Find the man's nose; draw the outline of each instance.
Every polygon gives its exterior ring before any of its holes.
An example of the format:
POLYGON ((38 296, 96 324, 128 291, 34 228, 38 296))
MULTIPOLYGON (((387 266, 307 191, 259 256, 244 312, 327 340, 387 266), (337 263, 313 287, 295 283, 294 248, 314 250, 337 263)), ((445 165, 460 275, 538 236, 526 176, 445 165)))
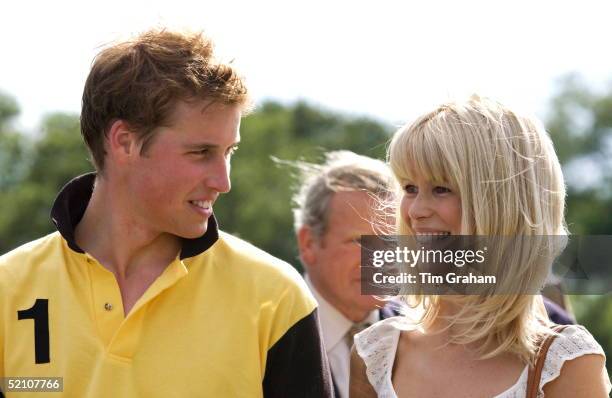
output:
POLYGON ((210 174, 208 176, 206 180, 207 187, 212 189, 220 193, 225 193, 229 192, 231 188, 230 173, 230 164, 229 160, 225 159, 220 159, 212 166, 212 170, 209 170, 210 174))

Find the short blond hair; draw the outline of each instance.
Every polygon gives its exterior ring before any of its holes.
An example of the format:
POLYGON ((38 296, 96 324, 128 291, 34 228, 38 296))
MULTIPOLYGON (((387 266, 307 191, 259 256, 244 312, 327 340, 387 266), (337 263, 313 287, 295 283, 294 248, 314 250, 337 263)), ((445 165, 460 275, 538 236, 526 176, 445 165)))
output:
POLYGON ((142 154, 154 138, 158 127, 168 123, 178 102, 200 100, 229 105, 239 105, 246 110, 250 109, 250 100, 244 80, 230 64, 221 62, 214 57, 212 41, 200 32, 184 32, 161 29, 153 29, 139 35, 133 39, 111 45, 101 51, 95 58, 83 90, 81 118, 81 131, 97 172, 104 172, 106 132, 114 120, 122 119, 135 131, 142 142, 142 154))
MULTIPOLYGON (((494 101, 473 95, 468 101, 445 103, 395 133, 388 152, 390 166, 401 186, 417 174, 433 182, 448 184, 461 198, 462 235, 533 236, 567 235, 564 213, 566 191, 561 168, 549 135, 536 119, 520 115, 494 101)), ((481 352, 483 358, 494 356, 503 352, 513 352, 528 363, 534 358, 536 338, 544 332, 547 319, 540 296, 508 295, 451 296, 447 297, 425 295, 406 297, 411 306, 424 306, 425 312, 421 322, 432 322, 437 315, 441 300, 459 304, 460 311, 449 319, 450 324, 467 326, 467 332, 453 337, 453 342, 464 343, 484 341, 481 352)), ((516 281, 530 283, 536 278, 543 284, 556 252, 544 257, 538 255, 540 248, 532 244, 527 253, 519 253, 504 259, 505 273, 514 273, 516 281)), ((397 206, 397 226, 400 234, 413 235, 414 231, 401 217, 397 206)))

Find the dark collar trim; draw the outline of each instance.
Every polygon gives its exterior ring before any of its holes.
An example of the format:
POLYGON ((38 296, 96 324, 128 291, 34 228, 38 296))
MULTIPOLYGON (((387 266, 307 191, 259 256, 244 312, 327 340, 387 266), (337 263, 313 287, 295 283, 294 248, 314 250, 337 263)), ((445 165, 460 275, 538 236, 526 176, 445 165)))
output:
MULTIPOLYGON (((70 181, 62 188, 54 202, 51 212, 51 218, 57 229, 73 251, 80 253, 85 253, 77 244, 75 240, 75 228, 81 220, 87 207, 92 194, 96 176, 96 173, 89 173, 77 177, 70 181)), ((208 221, 208 227, 206 233, 199 238, 191 239, 182 238, 182 246, 180 256, 181 260, 201 254, 209 248, 217 241, 219 236, 218 229, 218 224, 213 214, 208 221)))

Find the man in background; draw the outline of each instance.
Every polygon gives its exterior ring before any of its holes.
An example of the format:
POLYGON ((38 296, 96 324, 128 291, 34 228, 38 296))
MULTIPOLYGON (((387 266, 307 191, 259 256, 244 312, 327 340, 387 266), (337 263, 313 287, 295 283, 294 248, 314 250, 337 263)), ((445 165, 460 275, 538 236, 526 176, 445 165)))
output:
POLYGON ((377 321, 397 314, 397 308, 372 296, 361 295, 361 278, 360 267, 361 261, 360 236, 384 233, 389 223, 393 223, 393 215, 385 216, 378 210, 393 191, 393 175, 383 162, 347 151, 335 151, 327 154, 325 163, 319 165, 299 163, 298 167, 302 173, 301 187, 293 199, 297 206, 294 210, 295 227, 301 261, 305 269, 305 279, 318 302, 323 338, 330 364, 336 396, 340 398, 348 398, 350 365, 350 351, 354 334, 377 321))

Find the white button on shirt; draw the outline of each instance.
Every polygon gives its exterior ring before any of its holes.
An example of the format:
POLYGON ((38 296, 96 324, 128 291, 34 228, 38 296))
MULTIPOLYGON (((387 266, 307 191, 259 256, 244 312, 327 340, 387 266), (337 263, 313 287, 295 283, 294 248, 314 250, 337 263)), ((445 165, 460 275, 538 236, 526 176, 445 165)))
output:
MULTIPOLYGON (((330 365, 332 376, 340 394, 340 398, 349 398, 350 357, 350 351, 351 347, 348 343, 346 336, 353 324, 351 320, 347 319, 344 315, 323 298, 312 284, 307 274, 303 277, 318 303, 318 312, 322 330, 322 335, 330 365)), ((361 322, 366 322, 372 324, 380 320, 379 312, 375 309, 361 322)))

